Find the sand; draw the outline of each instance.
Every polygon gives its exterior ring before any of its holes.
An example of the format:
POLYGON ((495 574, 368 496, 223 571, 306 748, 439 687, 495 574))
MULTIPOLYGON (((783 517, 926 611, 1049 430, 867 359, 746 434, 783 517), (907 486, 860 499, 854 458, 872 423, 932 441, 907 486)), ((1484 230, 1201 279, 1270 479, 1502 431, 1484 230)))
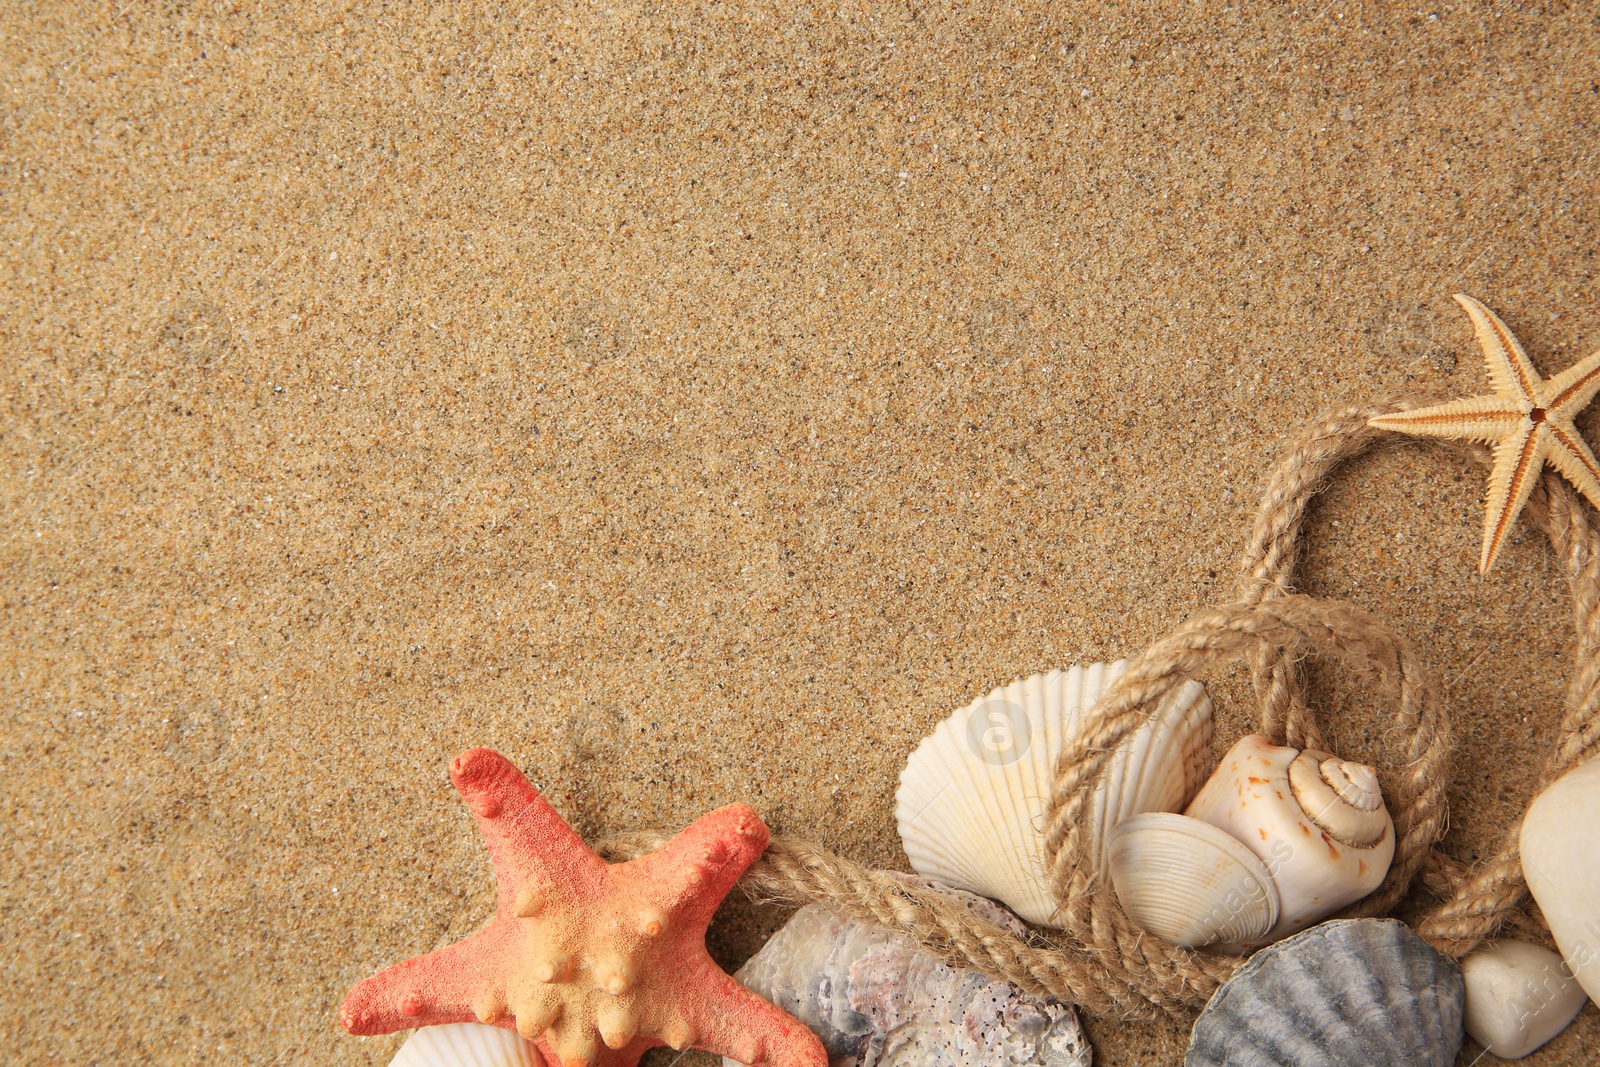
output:
MULTIPOLYGON (((482 16, 368 4, 159 6, 12 6, 4 17, 0 230, 3 768, 6 838, 0 1052, 15 1063, 385 1064, 402 1038, 345 1036, 335 1005, 362 976, 471 932, 493 908, 487 856, 445 766, 473 744, 506 752, 585 834, 683 825, 714 804, 747 800, 775 827, 878 865, 902 867, 891 798, 904 757, 953 708, 1022 673, 1129 654, 1231 591, 1249 520, 1283 441, 1326 405, 1402 390, 1455 396, 1484 390, 1482 362, 1453 292, 1471 292, 1502 314, 1546 373, 1599 347, 1600 25, 1586 5, 935 6, 513 5, 482 16)), ((1569 604, 1546 547, 1526 528, 1480 579, 1481 473, 1420 446, 1357 463, 1318 504, 1301 588, 1371 610, 1425 651, 1462 737, 1446 848, 1472 860, 1521 812, 1556 722, 1572 638, 1569 604)), ((1178 1063, 1183 1027, 1088 1021, 1100 1065, 1178 1063)), ((1388 709, 1319 671, 1318 707, 1354 756, 1379 735, 1388 709)), ((714 929, 713 952, 732 968, 785 916, 733 901, 714 929)), ((1593 1063, 1600 1026, 1594 1007, 1528 1064, 1593 1063)), ((1220 744, 1248 730, 1251 697, 1236 674, 1219 679, 1220 744)))

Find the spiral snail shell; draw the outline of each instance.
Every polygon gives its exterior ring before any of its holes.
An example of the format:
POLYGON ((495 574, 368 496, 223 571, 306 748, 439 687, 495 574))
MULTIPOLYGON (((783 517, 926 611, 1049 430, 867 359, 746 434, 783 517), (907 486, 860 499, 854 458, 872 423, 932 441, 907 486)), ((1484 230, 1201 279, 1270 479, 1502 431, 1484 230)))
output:
POLYGON ((1180 817, 1130 820, 1112 830, 1112 882, 1125 912, 1147 931, 1192 947, 1217 946, 1224 951, 1242 951, 1294 934, 1372 891, 1382 882, 1394 854, 1394 831, 1374 769, 1321 752, 1277 746, 1261 735, 1249 735, 1235 744, 1180 817))

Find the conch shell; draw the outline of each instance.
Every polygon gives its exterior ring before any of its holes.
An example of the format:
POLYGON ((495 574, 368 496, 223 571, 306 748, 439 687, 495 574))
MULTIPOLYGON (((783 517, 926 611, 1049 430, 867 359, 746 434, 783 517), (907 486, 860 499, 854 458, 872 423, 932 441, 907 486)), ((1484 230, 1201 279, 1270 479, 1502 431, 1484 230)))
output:
POLYGON ((1114 830, 1113 884, 1125 912, 1146 930, 1193 947, 1216 945, 1223 951, 1242 951, 1292 935, 1373 891, 1383 880, 1394 854, 1394 830, 1373 769, 1319 752, 1277 746, 1258 734, 1240 739, 1178 820, 1144 821, 1114 830), (1243 845, 1256 862, 1253 866, 1235 845, 1243 845), (1223 831, 1225 839, 1192 823, 1223 831))
POLYGON ((1184 813, 1218 827, 1250 848, 1268 868, 1279 896, 1279 920, 1264 937, 1268 943, 1293 934, 1375 890, 1386 875, 1394 853, 1394 828, 1373 769, 1310 749, 1301 752, 1276 745, 1258 734, 1240 739, 1184 813))

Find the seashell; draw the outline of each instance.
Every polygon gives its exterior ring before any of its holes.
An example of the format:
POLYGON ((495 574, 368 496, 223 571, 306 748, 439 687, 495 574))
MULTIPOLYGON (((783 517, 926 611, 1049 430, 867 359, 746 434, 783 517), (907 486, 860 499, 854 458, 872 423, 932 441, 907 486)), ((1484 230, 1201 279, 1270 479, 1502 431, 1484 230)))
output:
MULTIPOLYGON (((1067 740, 1080 731, 1084 715, 1126 668, 1119 663, 1082 665, 1016 681, 954 712, 909 757, 896 794, 896 815, 903 847, 915 871, 944 883, 1001 900, 1030 922, 1048 925, 1057 905, 1047 885, 1041 827, 1057 758, 1067 740)), ((1088 816, 1092 826, 1090 860, 1104 872, 1103 843, 1112 826, 1139 812, 1176 810, 1200 782, 1212 729, 1211 702, 1199 683, 1190 682, 1171 693, 1148 723, 1124 741, 1103 778, 1088 816)))
POLYGON ((1587 1000, 1583 990, 1566 970, 1560 956, 1544 947, 1506 938, 1476 950, 1459 962, 1465 985, 1465 1031, 1487 1050, 1500 1059, 1522 1058, 1548 1042, 1570 1024, 1587 1000))
MULTIPOLYGON (((817 903, 804 907, 734 975, 739 982, 799 1019, 820 1038, 830 1058, 830 1067, 1089 1067, 1092 1053, 1071 1006, 1027 994, 1014 985, 944 965, 902 935, 844 920, 817 903)), ((983 899, 950 890, 982 916, 1024 936, 1026 928, 1011 915, 983 899)), ((906 878, 910 882, 945 889, 930 881, 906 878)), ((735 1067, 735 1060, 723 1059, 724 1067, 735 1067)))
POLYGON ((1520 835, 1521 865, 1531 893, 1539 905, 1569 969, 1590 998, 1600 1001, 1600 837, 1596 834, 1594 820, 1600 809, 1600 758, 1590 760, 1563 775, 1531 802, 1520 835))
POLYGON ((421 1027, 414 1031, 390 1062, 390 1067, 544 1067, 544 1061, 534 1044, 508 1029, 479 1023, 451 1023, 421 1027))
POLYGON ((1394 852, 1394 830, 1373 769, 1316 751, 1277 747, 1261 735, 1249 735, 1235 745, 1183 813, 1218 827, 1253 851, 1271 873, 1279 904, 1278 919, 1263 940, 1272 941, 1295 933, 1375 890, 1387 873, 1394 852))
POLYGON ((1463 1019, 1464 988, 1460 970, 1395 919, 1362 919, 1326 922, 1257 952, 1216 992, 1196 1022, 1185 1060, 1186 1067, 1349 1067, 1451 1067, 1464 1040, 1463 1019))
POLYGON ((1200 820, 1167 813, 1145 813, 1123 821, 1111 833, 1109 867, 1114 889, 1124 910, 1147 932, 1192 947, 1253 942, 1263 937, 1278 921, 1279 905, 1272 878, 1255 854, 1221 829, 1200 820))

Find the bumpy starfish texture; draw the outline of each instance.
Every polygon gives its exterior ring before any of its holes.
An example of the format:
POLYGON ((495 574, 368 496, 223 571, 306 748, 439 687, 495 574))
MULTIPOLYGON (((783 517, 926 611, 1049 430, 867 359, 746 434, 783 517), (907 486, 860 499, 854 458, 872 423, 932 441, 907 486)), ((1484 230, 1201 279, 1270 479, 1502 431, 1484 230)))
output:
POLYGON ((498 885, 498 905, 490 924, 459 942, 392 967, 355 986, 341 1007, 341 1022, 350 1033, 369 1035, 440 1023, 476 1021, 512 1028, 533 1040, 552 1067, 634 1067, 647 1049, 665 1044, 677 1049, 693 1046, 749 1064, 776 1067, 828 1067, 824 1048, 803 1025, 738 984, 712 961, 702 939, 717 907, 742 873, 767 846, 769 831, 751 807, 728 805, 703 816, 656 852, 622 864, 609 864, 591 851, 509 761, 491 750, 474 748, 451 762, 451 778, 473 811, 488 846, 498 885))
POLYGON ((1547 381, 1538 376, 1517 339, 1496 315, 1475 299, 1458 293, 1455 298, 1468 313, 1486 358, 1494 393, 1455 400, 1444 404, 1371 418, 1369 425, 1419 436, 1474 441, 1492 445, 1494 461, 1489 483, 1485 531, 1479 570, 1485 574, 1494 564, 1546 463, 1566 477, 1596 508, 1600 508, 1600 463, 1574 427, 1573 419, 1600 390, 1600 351, 1547 381))

